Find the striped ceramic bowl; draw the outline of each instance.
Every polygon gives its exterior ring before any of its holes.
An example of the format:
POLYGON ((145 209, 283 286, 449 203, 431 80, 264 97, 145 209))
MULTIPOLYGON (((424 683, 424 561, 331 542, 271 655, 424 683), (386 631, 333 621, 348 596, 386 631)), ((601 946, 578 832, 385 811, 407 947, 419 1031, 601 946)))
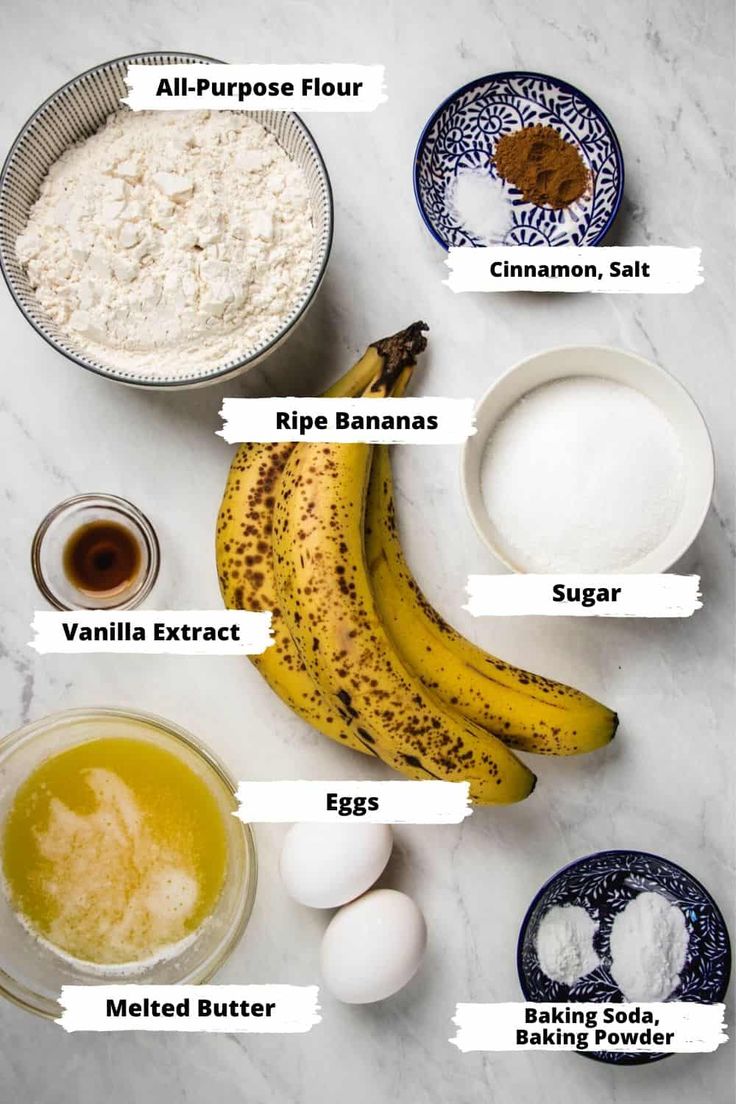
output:
POLYGON ((252 117, 272 133, 286 153, 303 169, 310 192, 313 212, 313 249, 310 269, 294 307, 282 325, 256 348, 244 349, 212 370, 161 378, 146 377, 109 366, 91 356, 49 318, 38 301, 15 252, 15 242, 27 223, 30 208, 38 196, 39 187, 52 165, 69 146, 92 135, 114 111, 121 109, 120 98, 128 93, 124 79, 129 63, 152 65, 183 63, 212 63, 215 59, 183 53, 145 53, 122 57, 95 67, 66 83, 37 109, 22 129, 9 152, 0 179, 0 267, 13 298, 29 323, 59 352, 91 372, 122 382, 143 387, 172 388, 199 386, 240 373, 258 363, 286 339, 310 307, 324 275, 332 243, 333 209, 330 182, 320 151, 307 127, 296 114, 269 110, 250 112, 252 117))

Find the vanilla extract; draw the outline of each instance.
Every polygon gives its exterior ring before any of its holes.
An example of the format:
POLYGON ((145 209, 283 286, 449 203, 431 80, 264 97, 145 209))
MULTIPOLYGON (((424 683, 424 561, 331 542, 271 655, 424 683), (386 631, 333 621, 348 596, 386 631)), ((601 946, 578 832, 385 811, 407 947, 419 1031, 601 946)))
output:
POLYGON ((139 541, 129 527, 118 522, 106 519, 99 519, 83 525, 76 529, 67 540, 63 550, 63 569, 70 583, 86 596, 106 598, 118 595, 130 588, 141 568, 141 549, 139 541))
POLYGON ((129 621, 113 620, 107 625, 82 625, 75 621, 62 621, 62 627, 66 641, 91 642, 144 642, 150 639, 157 642, 202 642, 225 641, 241 642, 240 625, 236 624, 219 626, 207 625, 168 625, 163 622, 154 622, 151 626, 135 625, 129 621))

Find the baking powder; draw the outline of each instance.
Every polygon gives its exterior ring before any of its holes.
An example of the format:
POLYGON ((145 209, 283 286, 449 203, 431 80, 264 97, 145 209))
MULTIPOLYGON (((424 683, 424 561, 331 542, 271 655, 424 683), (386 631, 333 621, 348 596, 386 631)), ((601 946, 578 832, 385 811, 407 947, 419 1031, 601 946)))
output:
POLYGON ((641 892, 615 917, 610 938, 611 974, 627 1001, 663 1001, 672 994, 679 984, 681 971, 685 962, 689 940, 689 936, 683 912, 660 894, 655 892, 641 892))

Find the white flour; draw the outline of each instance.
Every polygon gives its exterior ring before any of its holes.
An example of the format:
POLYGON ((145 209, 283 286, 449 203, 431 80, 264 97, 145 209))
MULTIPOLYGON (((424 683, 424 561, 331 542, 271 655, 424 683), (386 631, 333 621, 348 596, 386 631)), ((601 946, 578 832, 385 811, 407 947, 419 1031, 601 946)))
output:
POLYGON ((78 346, 107 365, 153 379, 206 371, 247 352, 274 334, 296 304, 309 271, 312 252, 311 208, 305 175, 264 128, 241 112, 119 112, 89 139, 72 147, 52 166, 15 248, 43 307, 78 346))
POLYGON ((606 572, 629 568, 660 545, 677 519, 684 495, 684 463, 679 441, 669 420, 651 400, 633 388, 608 379, 576 375, 539 386, 512 406, 492 433, 483 458, 481 476, 485 505, 506 558, 523 572, 606 572))
POLYGON ((628 1001, 663 1001, 677 988, 686 957, 689 936, 683 912, 657 892, 641 892, 615 917, 610 938, 612 976, 628 1001))
POLYGON ((542 919, 536 935, 536 950, 541 969, 551 980, 570 986, 580 978, 593 971, 601 963, 593 945, 593 939, 596 929, 596 923, 584 909, 578 906, 552 906, 542 919))

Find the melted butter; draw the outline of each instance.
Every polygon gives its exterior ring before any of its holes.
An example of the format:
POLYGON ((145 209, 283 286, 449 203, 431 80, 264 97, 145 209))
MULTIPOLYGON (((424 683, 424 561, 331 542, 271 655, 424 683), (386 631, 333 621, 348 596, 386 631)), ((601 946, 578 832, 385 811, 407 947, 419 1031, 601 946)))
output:
POLYGON ((213 911, 224 881, 227 858, 226 830, 221 807, 205 782, 175 754, 141 739, 100 738, 63 751, 42 763, 19 787, 6 821, 3 838, 3 869, 9 898, 26 924, 61 950, 77 958, 100 964, 116 964, 150 959, 194 932, 213 911))

